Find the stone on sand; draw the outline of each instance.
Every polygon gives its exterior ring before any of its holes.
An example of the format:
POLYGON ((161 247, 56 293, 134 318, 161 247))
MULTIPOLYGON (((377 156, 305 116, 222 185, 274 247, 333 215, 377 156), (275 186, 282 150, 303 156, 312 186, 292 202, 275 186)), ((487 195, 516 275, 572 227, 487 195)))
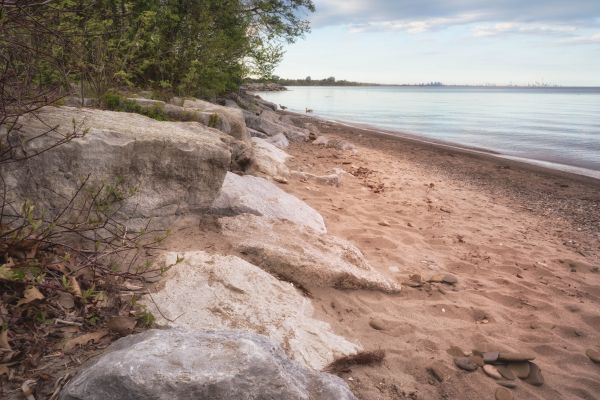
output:
POLYGON ((509 380, 514 380, 517 378, 515 373, 513 371, 508 365, 497 365, 496 367, 498 371, 502 376, 504 379, 509 380))
POLYGON ((529 362, 521 362, 517 363, 513 363, 507 365, 514 373, 517 377, 521 379, 525 379, 529 376, 530 372, 530 366, 529 362))
POLYGON ((500 380, 496 382, 498 383, 496 384, 509 388, 513 388, 517 387, 517 383, 513 381, 504 380, 500 380))
POLYGON ((145 298, 143 302, 156 317, 158 323, 168 326, 195 330, 216 329, 239 329, 266 335, 281 346, 291 358, 308 367, 321 369, 337 357, 356 353, 360 347, 333 333, 328 323, 314 319, 311 301, 290 284, 280 281, 258 267, 234 256, 209 255, 203 251, 181 253, 167 253, 165 265, 173 265, 166 275, 159 291, 145 298), (177 256, 184 259, 176 264, 177 256))
POLYGON ((525 381, 532 385, 537 386, 542 386, 544 383, 544 379, 541 370, 537 364, 530 362, 529 363, 530 371, 528 376, 525 381))
POLYGON ((212 212, 223 215, 234 215, 246 213, 262 216, 271 219, 283 219, 312 229, 320 233, 325 233, 326 229, 322 216, 315 210, 299 199, 285 192, 272 183, 263 178, 251 176, 241 176, 231 173, 227 173, 220 191, 211 208, 212 212))
POLYGON ((498 356, 498 360, 500 361, 509 362, 520 362, 531 361, 535 359, 535 355, 527 353, 515 352, 500 352, 498 356))
POLYGON ((442 279, 442 282, 445 283, 452 285, 453 285, 459 282, 456 276, 450 274, 446 274, 442 279))
POLYGON ((499 352, 484 352, 482 355, 483 359, 485 363, 493 363, 497 361, 499 357, 499 352))
POLYGON ((593 349, 590 349, 586 350, 586 355, 595 363, 600 363, 600 351, 598 351, 593 349))
POLYGON ((505 388, 500 387, 496 389, 495 394, 495 399, 498 400, 513 400, 513 395, 511 391, 505 388))
POLYGON ((281 349, 264 336, 249 332, 224 330, 191 332, 177 329, 159 330, 155 329, 120 339, 107 348, 103 354, 89 362, 62 390, 60 400, 178 399, 207 399, 218 400, 241 399, 339 400, 356 400, 346 383, 340 378, 304 367, 287 358, 281 349))
POLYGON ((313 287, 332 287, 340 289, 362 289, 382 291, 386 293, 395 293, 400 291, 400 285, 389 280, 374 270, 361 251, 348 241, 285 221, 270 220, 252 215, 247 214, 234 217, 227 217, 218 219, 222 234, 243 257, 252 263, 277 276, 308 288, 313 287))
POLYGON ((264 139, 254 137, 251 139, 254 152, 252 170, 270 177, 280 176, 281 177, 289 177, 290 172, 286 164, 286 162, 291 156, 284 151, 270 143, 264 139))
POLYGON ((472 372, 478 369, 478 365, 472 360, 468 357, 455 357, 454 360, 455 365, 464 370, 472 372))
POLYGON ((483 366, 483 368, 484 372, 489 376, 495 379, 502 379, 502 375, 501 375, 496 367, 492 365, 488 364, 487 364, 483 366))
POLYGON ((387 327, 385 321, 382 320, 378 318, 374 318, 369 321, 369 325, 372 326, 370 327, 376 330, 386 330, 387 327))

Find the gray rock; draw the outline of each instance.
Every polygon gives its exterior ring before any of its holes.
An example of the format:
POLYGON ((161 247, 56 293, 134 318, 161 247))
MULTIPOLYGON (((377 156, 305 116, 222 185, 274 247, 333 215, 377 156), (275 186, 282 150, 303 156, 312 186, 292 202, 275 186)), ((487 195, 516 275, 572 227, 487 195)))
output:
POLYGON ((360 347, 333 333, 329 324, 314 318, 312 302, 290 283, 281 281, 258 267, 234 256, 211 255, 201 251, 192 251, 183 253, 166 253, 164 265, 172 265, 158 291, 152 294, 152 298, 146 297, 141 300, 162 325, 196 330, 217 329, 236 329, 263 334, 281 346, 289 357, 305 366, 320 370, 338 357, 350 355, 360 351, 360 347), (174 265, 178 257, 184 260, 174 265))
POLYGON ((282 219, 311 228, 320 233, 326 232, 325 224, 321 215, 315 210, 299 199, 285 192, 272 183, 263 178, 251 176, 241 176, 231 173, 227 173, 220 192, 211 208, 212 212, 224 215, 234 215, 246 213, 262 216, 272 219, 282 219))
POLYGON ((280 134, 286 135, 287 139, 293 142, 302 142, 308 140, 310 132, 306 129, 283 123, 273 120, 271 114, 265 114, 268 116, 257 115, 254 113, 246 111, 244 114, 246 125, 250 128, 264 133, 268 136, 274 136, 280 134))
POLYGON ((284 134, 281 133, 268 138, 267 136, 266 141, 281 149, 285 149, 289 146, 289 142, 287 138, 284 134))
POLYGON ((249 138, 243 112, 242 110, 229 107, 222 106, 197 99, 185 99, 183 102, 182 107, 188 110, 209 113, 210 117, 207 125, 223 131, 239 140, 249 140, 249 138))
POLYGON ((105 353, 84 367, 63 389, 60 396, 60 400, 133 400, 196 399, 226 400, 233 399, 260 400, 275 399, 298 400, 352 400, 356 399, 345 383, 337 377, 305 368, 288 359, 280 348, 263 336, 239 331, 219 331, 191 332, 179 330, 150 330, 143 333, 120 339, 108 348, 105 353))
POLYGON ((474 371, 478 369, 478 365, 472 360, 468 357, 455 357, 454 360, 455 365, 462 369, 470 372, 474 371))
POLYGON ((290 158, 290 155, 267 141, 259 138, 251 138, 254 156, 253 161, 253 170, 261 174, 271 177, 289 177, 290 172, 286 164, 287 159, 290 158))
POLYGON ((264 133, 251 128, 248 128, 248 132, 251 137, 255 137, 263 139, 266 139, 270 137, 264 133))
POLYGON ((18 202, 29 199, 48 213, 58 212, 73 195, 80 184, 80 179, 90 174, 89 185, 112 184, 117 178, 122 180, 124 188, 136 191, 123 202, 122 215, 130 218, 163 217, 208 209, 216 198, 231 162, 231 156, 227 136, 194 123, 160 122, 138 114, 69 107, 46 107, 36 113, 45 124, 30 116, 21 119, 23 139, 47 131, 47 126, 58 126, 56 132, 25 145, 27 153, 38 151, 55 142, 57 136, 73 130, 73 122, 88 130, 86 135, 25 161, 2 166, 9 194, 18 202))
POLYGON ((322 234, 311 229, 292 224, 286 221, 275 221, 247 214, 241 216, 218 219, 222 234, 246 260, 279 277, 297 283, 307 288, 318 287, 333 287, 341 289, 359 289, 376 290, 388 293, 398 293, 401 289, 399 285, 385 278, 373 268, 359 249, 349 242, 331 235, 322 234))

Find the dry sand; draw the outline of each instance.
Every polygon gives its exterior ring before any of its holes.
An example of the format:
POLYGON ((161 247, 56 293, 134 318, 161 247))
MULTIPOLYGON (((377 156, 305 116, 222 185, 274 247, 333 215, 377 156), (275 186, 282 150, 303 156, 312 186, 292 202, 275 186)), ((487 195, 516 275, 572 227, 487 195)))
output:
MULTIPOLYGON (((330 323, 337 333, 362 344, 365 349, 385 349, 387 356, 382 366, 356 367, 343 376, 360 399, 493 399, 497 384, 481 370, 470 373, 455 368, 449 348, 531 352, 542 370, 546 383, 539 388, 520 381, 513 391, 515 399, 600 399, 600 367, 585 356, 585 350, 600 348, 600 181, 547 170, 487 156, 391 137, 361 129, 320 122, 321 133, 347 139, 356 146, 356 153, 306 144, 294 144, 287 150, 295 157, 287 164, 293 169, 321 175, 336 167, 348 171, 340 188, 292 179, 281 188, 303 199, 323 215, 329 232, 355 243, 379 272, 402 283, 415 273, 425 279, 439 273, 450 273, 458 279, 457 285, 434 283, 414 288, 405 285, 398 296, 368 291, 349 291, 309 288, 318 317, 330 323), (428 370, 433 364, 444 376, 443 383, 433 378, 428 370), (371 327, 373 319, 380 329, 371 327)), ((197 247, 201 242, 205 250, 226 253, 231 251, 206 220, 202 225, 178 233, 175 248, 197 247)))
POLYGON ((587 348, 600 348, 600 182, 508 161, 386 136, 360 129, 322 123, 320 132, 344 138, 357 146, 357 154, 306 144, 293 145, 288 151, 295 157, 289 164, 292 169, 321 174, 336 167, 358 175, 346 175, 340 188, 293 180, 284 189, 300 197, 324 215, 329 232, 354 242, 381 273, 403 282, 413 273, 426 279, 439 272, 452 274, 459 279, 455 286, 436 283, 419 288, 404 286, 401 294, 394 296, 364 291, 313 290, 314 302, 321 318, 331 323, 336 332, 359 342, 367 349, 383 349, 388 354, 384 365, 377 367, 357 367, 344 376, 360 399, 492 399, 498 385, 481 371, 470 373, 456 369, 447 350, 454 346, 469 351, 473 349, 533 352, 545 378, 546 384, 539 388, 520 381, 513 393, 516 399, 600 399, 600 365, 592 363, 585 354, 587 348), (426 369, 434 364, 447 374, 442 384, 435 380, 426 369), (373 329, 369 323, 374 319, 385 326, 384 330, 373 329))

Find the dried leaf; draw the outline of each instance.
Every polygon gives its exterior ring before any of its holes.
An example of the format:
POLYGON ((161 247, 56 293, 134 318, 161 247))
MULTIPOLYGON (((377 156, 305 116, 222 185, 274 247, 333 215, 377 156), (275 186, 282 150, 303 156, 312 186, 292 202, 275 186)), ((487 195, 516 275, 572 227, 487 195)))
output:
POLYGON ((27 288, 24 292, 24 297, 17 303, 17 307, 18 306, 29 303, 36 300, 40 300, 44 299, 44 295, 35 287, 34 286, 27 288))
POLYGON ((108 329, 121 335, 127 335, 131 333, 135 327, 137 323, 136 319, 131 317, 119 316, 115 316, 110 319, 107 324, 108 329))
POLYGON ((82 296, 82 292, 79 284, 77 280, 74 276, 71 276, 69 280, 70 286, 71 289, 73 294, 77 297, 81 298, 82 296))
POLYGON ((57 301, 59 305, 66 309, 72 309, 75 305, 74 296, 69 293, 63 292, 59 292, 57 301))
POLYGON ((104 330, 100 330, 100 331, 88 333, 68 340, 63 344, 63 351, 66 353, 70 352, 78 346, 82 345, 83 346, 87 345, 90 341, 97 342, 103 337, 107 335, 108 331, 104 330))
POLYGON ((8 330, 2 330, 4 331, 0 332, 0 349, 6 350, 8 351, 12 351, 12 349, 8 341, 8 330))
POLYGON ((1 364, 0 365, 0 376, 5 375, 9 376, 9 369, 7 365, 1 364))

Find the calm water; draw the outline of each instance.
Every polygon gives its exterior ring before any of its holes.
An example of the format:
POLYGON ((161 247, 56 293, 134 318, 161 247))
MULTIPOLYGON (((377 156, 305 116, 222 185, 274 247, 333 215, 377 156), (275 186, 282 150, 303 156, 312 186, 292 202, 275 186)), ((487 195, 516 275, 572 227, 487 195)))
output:
POLYGON ((414 134, 425 139, 431 139, 495 151, 512 158, 520 158, 600 178, 600 88, 534 88, 530 89, 502 88, 401 87, 382 86, 378 87, 290 87, 288 91, 259 93, 263 98, 288 107, 291 111, 304 112, 306 108, 313 109, 315 115, 335 120, 364 124, 396 131, 414 134))

